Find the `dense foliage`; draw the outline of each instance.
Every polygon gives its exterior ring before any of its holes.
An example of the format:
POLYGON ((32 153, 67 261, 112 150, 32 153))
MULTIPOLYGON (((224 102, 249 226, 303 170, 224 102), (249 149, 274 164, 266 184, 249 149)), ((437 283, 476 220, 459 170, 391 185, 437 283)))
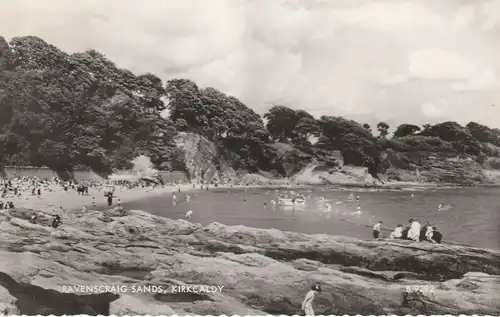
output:
POLYGON ((274 106, 262 117, 238 99, 210 87, 202 88, 189 79, 172 79, 165 83, 153 74, 136 75, 127 70, 119 68, 99 52, 92 50, 81 53, 68 54, 36 37, 15 37, 9 44, 0 36, 0 164, 46 166, 61 172, 70 171, 76 167, 88 167, 101 174, 109 174, 112 170, 130 167, 133 158, 143 154, 149 156, 157 169, 166 170, 181 170, 185 168, 184 153, 175 147, 174 140, 179 130, 201 135, 215 144, 221 159, 238 170, 256 171, 260 170, 273 171, 284 176, 296 172, 313 159, 333 164, 333 151, 340 151, 346 164, 371 167, 372 172, 383 167, 384 153, 402 153, 391 157, 405 157, 403 161, 392 164, 408 169, 412 160, 420 160, 423 153, 463 156, 484 160, 484 156, 497 156, 500 145, 500 131, 472 122, 465 127, 453 121, 420 127, 412 124, 401 124, 390 138, 388 123, 380 122, 375 126, 379 136, 373 135, 371 126, 336 116, 323 116, 317 119, 304 110, 295 110, 282 105, 274 106), (168 107, 169 115, 164 118, 159 114, 168 107))
POLYGON ((134 157, 141 154, 149 156, 155 164, 168 167, 175 129, 170 120, 161 118, 158 112, 164 108, 161 98, 166 94, 159 78, 151 74, 137 76, 126 70, 120 69, 98 52, 92 51, 70 55, 36 37, 14 38, 7 47, 3 38, 0 45, 3 49, 0 62, 0 147, 3 164, 45 166, 61 172, 70 171, 77 166, 88 167, 101 174, 108 174, 115 168, 127 168, 134 157))

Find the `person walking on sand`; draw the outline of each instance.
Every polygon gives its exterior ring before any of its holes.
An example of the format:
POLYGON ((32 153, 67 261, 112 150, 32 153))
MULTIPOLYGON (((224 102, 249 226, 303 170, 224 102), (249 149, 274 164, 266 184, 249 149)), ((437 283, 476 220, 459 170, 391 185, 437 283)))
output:
POLYGON ((321 292, 321 288, 317 285, 313 285, 310 290, 306 295, 302 303, 301 308, 303 312, 304 312, 306 316, 314 316, 313 303, 314 298, 317 293, 321 292))
POLYGON ((108 206, 112 206, 113 200, 113 193, 111 192, 109 192, 107 196, 107 200, 108 206))
POLYGON ((376 223, 373 227, 373 237, 376 239, 378 239, 380 236, 381 225, 384 223, 382 221, 378 221, 378 223, 376 223))

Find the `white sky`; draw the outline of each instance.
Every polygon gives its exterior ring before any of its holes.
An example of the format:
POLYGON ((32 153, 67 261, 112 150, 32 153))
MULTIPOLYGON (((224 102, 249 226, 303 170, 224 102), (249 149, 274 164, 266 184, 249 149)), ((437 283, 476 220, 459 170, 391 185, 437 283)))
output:
POLYGON ((0 33, 8 39, 14 36, 36 35, 68 52, 80 51, 93 48, 105 54, 119 66, 138 72, 151 71, 166 80, 176 77, 193 79, 200 86, 211 86, 237 97, 261 114, 276 103, 298 109, 304 109, 315 115, 339 115, 372 124, 383 119, 391 125, 402 123, 422 123, 452 120, 465 124, 471 120, 500 128, 500 0, 386 0, 147 0, 143 1, 113 0, 0 0, 0 33))

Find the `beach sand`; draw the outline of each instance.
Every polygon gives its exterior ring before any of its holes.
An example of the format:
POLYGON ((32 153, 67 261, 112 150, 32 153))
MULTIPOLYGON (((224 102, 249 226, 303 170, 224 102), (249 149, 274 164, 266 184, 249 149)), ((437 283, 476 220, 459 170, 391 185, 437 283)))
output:
MULTIPOLYGON (((79 195, 73 188, 66 192, 59 187, 53 186, 53 191, 42 191, 41 197, 24 194, 21 198, 5 198, 4 201, 12 201, 16 207, 48 211, 60 211, 61 207, 65 210, 81 210, 82 207, 92 208, 93 196, 95 200, 96 207, 107 206, 107 197, 104 196, 104 192, 94 188, 89 188, 89 195, 79 195)), ((113 206, 117 206, 120 203, 126 203, 137 200, 174 193, 180 189, 182 193, 202 190, 198 183, 194 189, 192 184, 179 184, 177 185, 167 185, 155 188, 149 187, 138 187, 130 189, 124 188, 120 186, 115 187, 113 202, 113 206)), ((211 186, 210 190, 216 189, 268 187, 274 187, 271 185, 264 186, 258 185, 220 185, 217 187, 211 186)), ((282 185, 275 185, 275 187, 281 187, 282 185)))
MULTIPOLYGON (((76 191, 71 189, 66 192, 59 188, 54 188, 52 192, 46 191, 42 193, 41 198, 34 196, 24 196, 20 198, 5 199, 13 202, 16 207, 43 210, 60 210, 61 208, 68 210, 80 209, 84 206, 88 208, 92 207, 93 196, 97 206, 102 206, 107 205, 107 199, 104 195, 104 192, 94 188, 89 188, 89 195, 79 195, 76 191)), ((127 189, 117 186, 114 194, 113 205, 117 205, 118 201, 124 203, 155 196, 171 193, 180 188, 182 192, 194 190, 191 184, 184 184, 186 185, 169 186, 154 188, 150 187, 127 189)))

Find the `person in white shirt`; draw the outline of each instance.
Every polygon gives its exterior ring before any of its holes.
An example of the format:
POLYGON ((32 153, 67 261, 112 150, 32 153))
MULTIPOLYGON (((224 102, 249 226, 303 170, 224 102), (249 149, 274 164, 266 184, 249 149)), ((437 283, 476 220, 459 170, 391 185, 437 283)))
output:
POLYGON ((392 239, 398 239, 402 237, 403 226, 402 224, 398 224, 396 228, 395 228, 393 232, 391 232, 390 237, 392 239))
POLYGON ((408 239, 413 240, 417 242, 419 242, 421 227, 420 223, 419 223, 413 219, 410 219, 409 224, 410 222, 410 229, 408 232, 408 239))
POLYGON ((433 228, 430 226, 428 226, 426 232, 425 237, 426 235, 426 239, 430 242, 437 243, 432 239, 433 235, 433 228))
POLYGON ((315 296, 318 292, 321 292, 321 288, 317 285, 313 285, 311 289, 306 295, 302 303, 301 308, 304 312, 306 316, 315 316, 312 304, 315 296))
POLYGON ((378 222, 378 223, 373 226, 373 237, 376 239, 378 239, 380 236, 381 225, 384 223, 381 221, 378 222))

